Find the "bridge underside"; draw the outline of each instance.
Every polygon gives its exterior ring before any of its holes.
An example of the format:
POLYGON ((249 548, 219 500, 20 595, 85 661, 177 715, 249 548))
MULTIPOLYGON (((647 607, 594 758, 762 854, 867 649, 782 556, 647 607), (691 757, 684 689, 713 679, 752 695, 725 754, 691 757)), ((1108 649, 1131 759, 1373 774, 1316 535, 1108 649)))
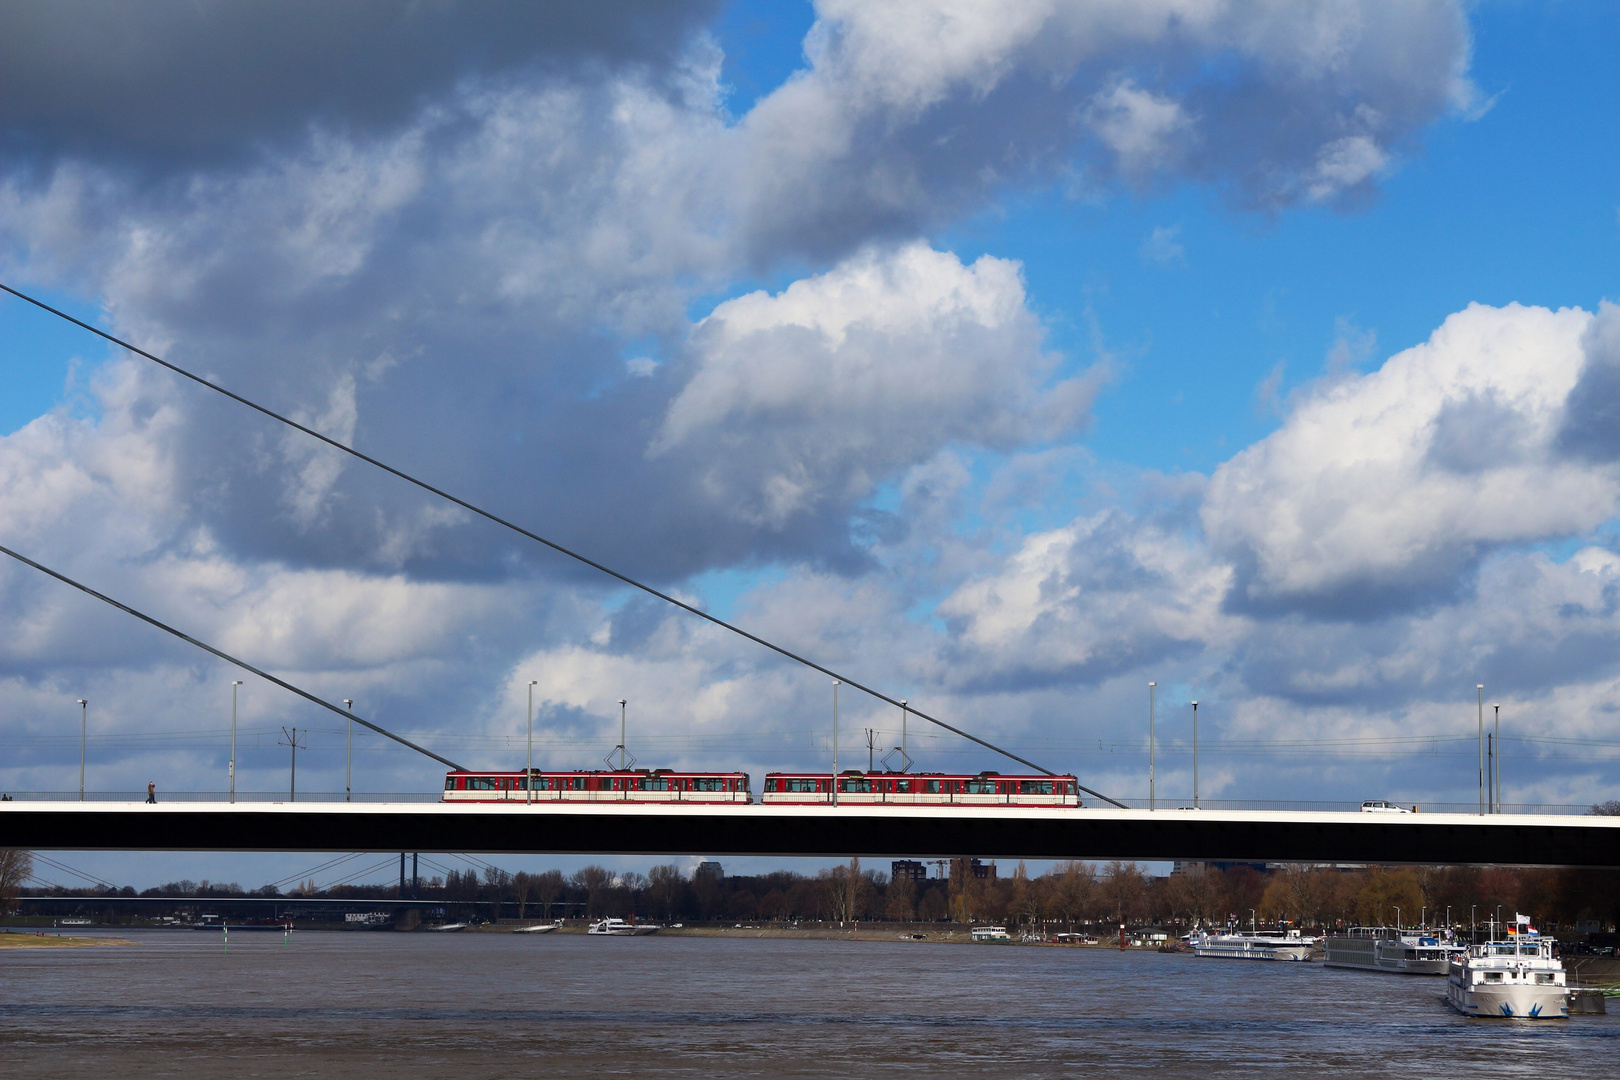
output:
POLYGON ((1406 863, 1620 867, 1620 819, 1570 816, 1313 813, 996 808, 958 811, 947 808, 822 807, 564 806, 401 804, 161 804, 0 802, 0 846, 45 850, 392 851, 579 854, 978 857, 1057 859, 1211 860, 1337 863, 1406 863))

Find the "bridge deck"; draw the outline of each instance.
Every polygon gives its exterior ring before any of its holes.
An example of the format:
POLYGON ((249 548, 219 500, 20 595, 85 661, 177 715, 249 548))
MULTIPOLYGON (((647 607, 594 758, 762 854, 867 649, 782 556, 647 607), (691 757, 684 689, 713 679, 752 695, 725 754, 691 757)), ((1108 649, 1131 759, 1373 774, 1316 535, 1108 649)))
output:
POLYGON ((1042 858, 1471 864, 1620 867, 1620 818, 1550 815, 1375 814, 1335 812, 1136 810, 918 807, 542 805, 379 803, 204 804, 200 803, 0 802, 0 846, 52 850, 346 851, 453 851, 495 853, 952 857, 961 855, 1042 858))

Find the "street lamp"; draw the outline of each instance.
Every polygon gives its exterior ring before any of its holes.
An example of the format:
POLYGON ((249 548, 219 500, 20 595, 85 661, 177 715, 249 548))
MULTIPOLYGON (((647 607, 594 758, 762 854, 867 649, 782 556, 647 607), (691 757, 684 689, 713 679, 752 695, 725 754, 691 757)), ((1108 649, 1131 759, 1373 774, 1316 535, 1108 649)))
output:
POLYGON ((237 744, 237 706, 238 688, 244 683, 240 680, 232 680, 232 713, 231 746, 230 760, 228 773, 229 785, 229 801, 234 805, 235 781, 235 767, 237 744))
POLYGON ((1500 703, 1493 703, 1494 719, 1494 746, 1493 809, 1493 813, 1501 813, 1500 761, 1502 754, 1502 746, 1500 734, 1500 703))
POLYGON ((902 757, 909 763, 907 732, 909 707, 908 703, 908 699, 901 699, 902 715, 902 757))
POLYGON ((81 764, 79 790, 79 801, 85 801, 85 767, 87 732, 87 719, 86 715, 87 699, 77 699, 77 703, 81 705, 81 764))
POLYGON ((1397 914, 1397 930, 1400 931, 1402 920, 1402 915, 1400 905, 1392 905, 1397 914))
POLYGON ((1485 771, 1484 748, 1483 715, 1483 684, 1477 684, 1478 698, 1478 742, 1479 764, 1479 807, 1481 816, 1485 813, 1485 771))
POLYGON ((832 783, 831 802, 835 807, 838 802, 838 764, 837 760, 839 716, 838 703, 838 688, 841 680, 833 679, 833 730, 832 753, 832 783))
POLYGON ((526 803, 532 803, 533 779, 532 744, 533 722, 533 694, 537 681, 532 679, 528 684, 528 717, 527 740, 527 760, 525 781, 526 803))
POLYGON ((1150 689, 1150 768, 1149 775, 1150 797, 1150 810, 1155 809, 1155 793, 1154 789, 1155 779, 1154 773, 1155 753, 1154 720, 1154 714, 1156 682, 1151 680, 1148 685, 1150 689))
POLYGON ((621 738, 619 746, 620 755, 619 768, 622 773, 626 768, 627 751, 626 724, 627 699, 618 699, 621 706, 621 738))
MULTIPOLYGON (((346 750, 346 802, 352 801, 352 716, 347 721, 346 750)), ((352 714, 352 699, 343 699, 346 709, 352 714)))
POLYGON ((1195 699, 1192 703, 1193 717, 1193 781, 1194 785, 1193 798, 1193 809, 1199 809, 1198 764, 1198 703, 1195 699))

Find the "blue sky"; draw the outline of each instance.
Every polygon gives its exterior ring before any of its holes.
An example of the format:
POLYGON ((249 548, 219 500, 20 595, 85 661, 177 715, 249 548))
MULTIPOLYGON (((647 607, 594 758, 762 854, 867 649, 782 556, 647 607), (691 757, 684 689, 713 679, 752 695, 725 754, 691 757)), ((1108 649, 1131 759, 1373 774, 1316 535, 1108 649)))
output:
MULTIPOLYGON (((0 278, 600 557, 1122 797, 1145 796, 1145 682, 1161 686, 1164 785, 1187 787, 1186 698, 1204 701, 1213 797, 1467 802, 1473 686, 1483 680, 1527 726, 1509 748, 1521 802, 1575 807, 1613 795, 1620 675, 1620 437, 1606 408, 1619 358, 1620 144, 1615 9, 1600 3, 1232 4, 1211 18, 1177 0, 1124 9, 1060 0, 948 16, 924 0, 893 26, 873 7, 694 3, 609 14, 596 35, 454 6, 401 21, 390 57, 347 39, 323 59, 281 42, 286 70, 313 68, 296 95, 268 68, 214 74, 197 122, 176 129, 169 67, 112 76, 91 47, 30 67, 25 39, 0 49, 0 278)), ((507 750, 528 678, 544 675, 540 723, 556 762, 599 759, 622 695, 643 703, 648 751, 688 765, 724 751, 752 771, 821 761, 830 733, 824 681, 694 625, 263 426, 15 300, 0 300, 0 539, 434 744, 496 763, 507 750)), ((12 570, 0 570, 14 629, 0 653, 0 787, 62 790, 77 759, 60 732, 80 695, 100 705, 92 787, 200 790, 224 769, 218 714, 232 675, 12 570)), ((309 782, 331 784, 341 765, 337 734, 263 687, 250 695, 255 731, 314 724, 309 782)), ((153 41, 247 50, 233 15, 150 13, 153 41)), ((371 756, 366 791, 432 789, 434 766, 392 753, 371 756)), ((243 764, 251 783, 273 791, 284 764, 258 737, 243 764)), ((963 746, 924 742, 938 767, 994 767, 963 746)), ((850 729, 896 726, 888 708, 854 701, 850 729)))

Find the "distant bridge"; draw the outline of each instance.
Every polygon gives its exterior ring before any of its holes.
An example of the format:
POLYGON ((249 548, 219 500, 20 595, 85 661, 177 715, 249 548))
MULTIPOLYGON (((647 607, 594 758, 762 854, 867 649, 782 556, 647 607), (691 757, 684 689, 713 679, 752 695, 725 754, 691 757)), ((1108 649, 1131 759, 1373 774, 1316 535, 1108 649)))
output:
POLYGON ((44 850, 279 851, 397 851, 572 854, 957 857, 1454 864, 1620 868, 1620 818, 1534 814, 1378 814, 1350 812, 1021 808, 734 806, 552 804, 540 806, 421 803, 164 803, 0 801, 0 846, 44 850))

